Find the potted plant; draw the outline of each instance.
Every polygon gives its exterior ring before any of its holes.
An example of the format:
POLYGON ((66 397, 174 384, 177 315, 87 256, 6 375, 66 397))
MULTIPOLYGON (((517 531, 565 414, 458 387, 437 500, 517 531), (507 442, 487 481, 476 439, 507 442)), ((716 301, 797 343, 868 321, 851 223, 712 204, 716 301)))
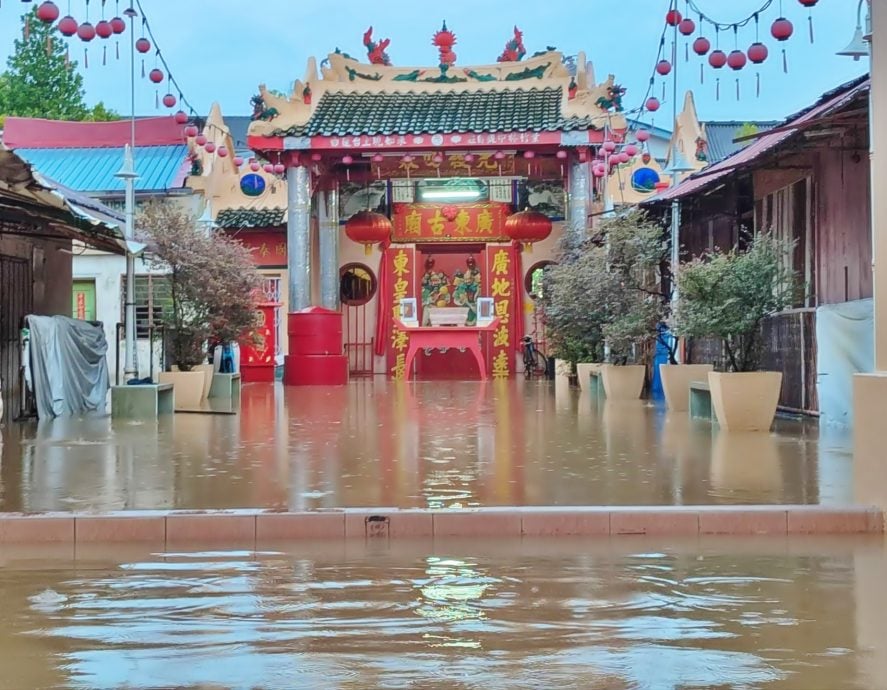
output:
POLYGON ((254 295, 260 283, 260 277, 251 258, 249 250, 227 235, 210 233, 199 227, 194 217, 172 203, 150 203, 140 214, 138 226, 149 238, 150 261, 153 268, 166 274, 170 289, 170 299, 162 305, 171 370, 160 373, 159 380, 175 386, 176 408, 183 409, 199 407, 209 390, 212 380, 212 365, 207 363, 207 343, 212 342, 231 342, 252 329, 256 321, 254 295))
POLYGON ((797 275, 790 267, 787 258, 792 256, 794 244, 778 240, 767 234, 759 234, 744 250, 716 251, 681 265, 677 275, 678 297, 673 320, 674 332, 683 337, 717 337, 723 342, 728 371, 708 373, 712 402, 719 425, 726 430, 748 431, 769 430, 777 409, 783 373, 759 371, 762 340, 761 326, 764 319, 792 306, 801 288, 797 275))
POLYGON ((547 271, 543 310, 551 340, 557 345, 580 343, 586 348, 578 354, 591 354, 592 359, 576 360, 576 364, 586 372, 599 374, 606 397, 611 400, 638 399, 642 393, 650 351, 665 315, 667 296, 662 290, 661 267, 668 256, 662 228, 641 211, 633 210, 603 220, 596 229, 595 234, 578 245, 563 245, 558 263, 547 271))

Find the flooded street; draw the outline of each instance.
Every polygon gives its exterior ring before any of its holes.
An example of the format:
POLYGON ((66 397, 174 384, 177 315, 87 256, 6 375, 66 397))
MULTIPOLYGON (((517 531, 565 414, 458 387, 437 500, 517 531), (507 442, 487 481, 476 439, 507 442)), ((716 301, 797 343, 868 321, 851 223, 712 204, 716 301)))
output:
POLYGON ((6 551, 0 577, 4 624, 0 631, 0 657, 18 662, 0 667, 0 688, 179 688, 289 689, 435 688, 485 690, 539 687, 590 690, 687 690, 694 688, 793 690, 876 690, 887 687, 887 624, 883 618, 885 555, 883 539, 797 540, 720 540, 711 544, 665 540, 650 544, 641 538, 608 543, 575 540, 414 544, 342 543, 253 552, 201 551, 155 554, 95 549, 74 562, 6 551))
POLYGON ((260 384, 245 386, 240 415, 181 414, 146 423, 100 419, 12 425, 4 429, 0 478, 0 511, 238 508, 254 507, 304 509, 371 506, 431 508, 509 505, 635 505, 779 503, 846 503, 852 500, 849 439, 823 436, 814 422, 779 421, 773 434, 727 434, 645 402, 614 404, 596 402, 574 390, 558 391, 548 382, 432 382, 400 386, 379 381, 351 383, 348 387, 287 389, 260 384))

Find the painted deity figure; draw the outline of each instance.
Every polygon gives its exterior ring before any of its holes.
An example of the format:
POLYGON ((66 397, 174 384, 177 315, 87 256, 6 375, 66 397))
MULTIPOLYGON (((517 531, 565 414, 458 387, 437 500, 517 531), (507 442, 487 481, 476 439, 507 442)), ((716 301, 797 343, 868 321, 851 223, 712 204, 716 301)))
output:
POLYGON ((477 319, 477 301, 481 287, 481 276, 474 257, 469 256, 466 262, 466 270, 457 272, 453 282, 453 300, 456 305, 462 307, 467 307, 469 311, 466 323, 470 326, 476 325, 477 319))
POLYGON ((435 260, 429 256, 425 263, 425 273, 422 279, 422 295, 423 315, 422 326, 430 325, 430 308, 435 307, 447 307, 452 300, 450 280, 446 273, 435 271, 435 260))

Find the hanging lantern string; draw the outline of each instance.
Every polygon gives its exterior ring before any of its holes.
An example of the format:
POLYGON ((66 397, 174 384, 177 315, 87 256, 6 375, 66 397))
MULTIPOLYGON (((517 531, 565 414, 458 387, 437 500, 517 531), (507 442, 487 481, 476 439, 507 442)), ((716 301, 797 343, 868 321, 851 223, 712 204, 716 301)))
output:
MULTIPOLYGON (((146 32, 148 37, 156 49, 156 57, 162 65, 166 74, 169 83, 173 85, 178 93, 184 94, 184 91, 179 83, 175 78, 165 58, 153 33, 150 23, 140 0, 134 0, 143 20, 143 32, 146 32)), ((193 116, 198 112, 183 94, 180 99, 182 105, 186 106, 193 116)))
POLYGON ((715 19, 701 10, 698 5, 696 0, 688 0, 690 8, 700 16, 700 20, 705 21, 720 29, 728 29, 734 27, 743 27, 749 24, 755 20, 755 16, 764 12, 773 4, 774 0, 764 0, 759 8, 754 11, 748 16, 740 20, 728 22, 722 22, 715 19))
MULTIPOLYGON (((623 111, 623 116, 628 116, 636 114, 641 117, 646 111, 645 104, 649 98, 653 93, 655 82, 656 71, 655 66, 663 59, 666 42, 666 33, 669 27, 665 22, 663 28, 660 38, 656 56, 653 62, 653 68, 646 92, 641 97, 639 106, 633 109, 623 111)), ((674 5, 673 0, 669 0, 669 9, 674 5)))

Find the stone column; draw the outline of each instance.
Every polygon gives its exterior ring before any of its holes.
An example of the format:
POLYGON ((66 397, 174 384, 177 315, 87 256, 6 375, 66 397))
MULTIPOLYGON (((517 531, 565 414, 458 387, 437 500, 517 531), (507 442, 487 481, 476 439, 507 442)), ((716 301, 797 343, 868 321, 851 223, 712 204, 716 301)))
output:
POLYGON ((287 196, 288 206, 287 210, 288 282, 289 306, 290 312, 298 312, 310 306, 311 298, 310 265, 310 201, 311 195, 309 170, 306 166, 296 165, 287 167, 287 196))
POLYGON ((879 0, 870 3, 872 15, 870 129, 871 142, 872 236, 874 319, 874 373, 855 375, 853 402, 854 452, 854 498, 857 502, 877 506, 887 511, 887 459, 884 452, 884 411, 887 407, 887 196, 882 193, 887 180, 887 4, 879 0))
POLYGON ((338 206, 339 202, 338 187, 334 185, 332 189, 318 193, 317 200, 319 228, 319 237, 321 304, 324 308, 336 311, 339 307, 339 223, 338 206))
POLYGON ((567 230, 572 243, 576 243, 585 237, 589 211, 591 205, 590 162, 581 162, 578 158, 571 162, 569 184, 569 209, 567 230))

